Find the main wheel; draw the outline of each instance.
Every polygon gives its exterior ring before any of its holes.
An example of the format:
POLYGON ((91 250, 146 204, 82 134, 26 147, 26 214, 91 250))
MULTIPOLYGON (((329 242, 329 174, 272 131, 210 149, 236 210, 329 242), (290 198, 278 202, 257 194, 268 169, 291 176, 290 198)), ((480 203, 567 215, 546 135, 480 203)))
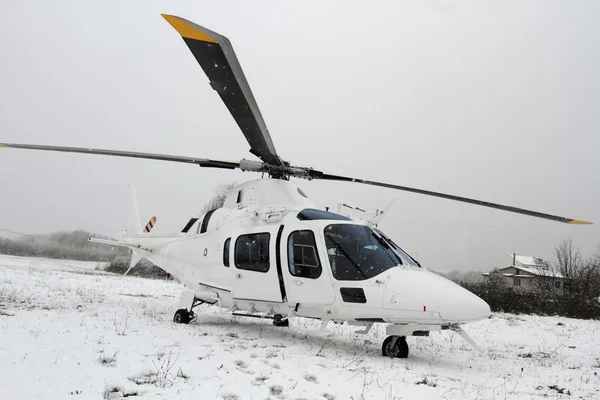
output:
POLYGON ((279 314, 275 314, 277 315, 274 315, 273 325, 275 326, 282 327, 289 327, 289 319, 282 320, 283 316, 279 314))
POLYGON ((384 341, 382 347, 382 352, 383 356, 394 358, 407 358, 409 353, 408 345, 404 336, 388 336, 384 341))
POLYGON ((174 315, 173 320, 173 322, 181 324, 182 323, 187 325, 190 321, 190 313, 185 309, 178 309, 174 315))

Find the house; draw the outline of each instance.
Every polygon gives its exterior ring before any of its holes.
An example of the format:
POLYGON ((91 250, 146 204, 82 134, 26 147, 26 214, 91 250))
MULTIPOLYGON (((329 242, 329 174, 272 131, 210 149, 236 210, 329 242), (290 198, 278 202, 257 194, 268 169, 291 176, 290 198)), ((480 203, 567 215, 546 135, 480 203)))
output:
MULTIPOLYGON (((535 256, 521 256, 514 254, 508 254, 512 259, 512 265, 498 269, 499 273, 504 277, 508 285, 527 291, 535 289, 541 283, 554 285, 555 288, 563 288, 565 278, 558 272, 553 270, 547 261, 535 256)), ((490 277, 490 273, 483 273, 484 283, 490 277)))

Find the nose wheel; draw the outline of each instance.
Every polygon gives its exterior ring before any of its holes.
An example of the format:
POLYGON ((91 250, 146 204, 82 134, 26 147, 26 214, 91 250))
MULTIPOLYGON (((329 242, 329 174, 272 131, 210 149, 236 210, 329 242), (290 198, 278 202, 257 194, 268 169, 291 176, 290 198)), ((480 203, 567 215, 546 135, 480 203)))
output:
POLYGON ((406 336, 388 336, 384 341, 382 347, 382 352, 383 356, 394 358, 407 358, 409 353, 409 349, 406 340, 406 336))

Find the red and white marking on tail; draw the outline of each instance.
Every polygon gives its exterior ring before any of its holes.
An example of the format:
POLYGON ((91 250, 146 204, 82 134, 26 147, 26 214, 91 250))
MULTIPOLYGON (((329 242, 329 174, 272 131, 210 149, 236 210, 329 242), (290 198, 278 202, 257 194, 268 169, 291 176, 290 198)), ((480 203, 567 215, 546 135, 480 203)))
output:
POLYGON ((144 230, 147 233, 149 233, 154 226, 157 220, 155 216, 150 219, 150 220, 147 224, 144 230))

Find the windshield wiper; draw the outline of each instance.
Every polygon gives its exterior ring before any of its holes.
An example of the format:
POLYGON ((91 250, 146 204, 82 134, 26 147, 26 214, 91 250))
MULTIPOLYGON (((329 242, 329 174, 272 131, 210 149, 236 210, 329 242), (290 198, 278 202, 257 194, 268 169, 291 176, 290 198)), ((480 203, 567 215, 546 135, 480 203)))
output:
POLYGON ((360 267, 347 253, 331 236, 326 234, 326 236, 340 251, 355 267, 358 272, 362 275, 365 280, 368 279, 364 272, 360 269, 360 267))
POLYGON ((422 268, 419 262, 405 251, 399 246, 390 238, 377 229, 375 229, 374 232, 378 233, 388 244, 392 246, 392 250, 396 256, 402 258, 404 255, 407 259, 409 265, 412 261, 416 267, 422 268))
POLYGON ((402 260, 386 240, 382 237, 377 234, 373 231, 371 231, 371 233, 381 245, 387 249, 389 250, 384 252, 387 254, 393 262, 395 260, 391 257, 390 257, 388 251, 391 252, 400 264, 400 265, 404 265, 403 264, 402 260))
POLYGON ((390 241, 395 247, 396 248, 410 260, 415 263, 415 265, 419 267, 419 268, 423 268, 422 267, 418 261, 401 248, 394 242, 390 238, 390 241))

